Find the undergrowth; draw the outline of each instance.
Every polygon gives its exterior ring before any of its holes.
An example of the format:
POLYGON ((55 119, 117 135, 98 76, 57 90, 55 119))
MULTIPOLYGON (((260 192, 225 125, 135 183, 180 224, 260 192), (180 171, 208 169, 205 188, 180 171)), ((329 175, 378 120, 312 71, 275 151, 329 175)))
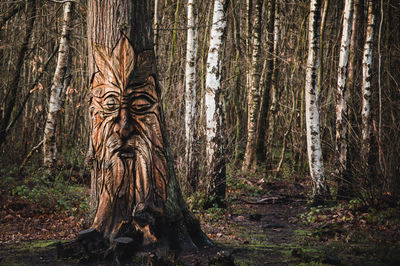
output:
POLYGON ((30 212, 41 214, 46 214, 60 212, 66 212, 71 215, 82 215, 89 210, 89 204, 88 189, 81 184, 74 183, 64 176, 63 171, 61 171, 55 176, 49 177, 45 172, 43 168, 36 168, 32 167, 27 169, 24 174, 20 173, 16 167, 2 167, 0 170, 0 188, 4 198, 8 197, 8 201, 18 202, 23 205, 29 207, 30 212))

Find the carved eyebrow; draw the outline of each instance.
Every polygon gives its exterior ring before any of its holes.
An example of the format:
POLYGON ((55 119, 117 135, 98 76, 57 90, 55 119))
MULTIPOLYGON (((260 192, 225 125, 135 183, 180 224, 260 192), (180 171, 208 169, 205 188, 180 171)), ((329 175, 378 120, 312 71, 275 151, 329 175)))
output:
POLYGON ((102 97, 102 98, 106 98, 105 99, 109 97, 119 97, 120 94, 118 92, 112 91, 108 91, 104 93, 102 97))
POLYGON ((157 102, 157 99, 155 98, 151 95, 148 93, 140 91, 142 92, 139 92, 134 91, 130 93, 129 92, 129 97, 134 98, 143 98, 147 99, 146 98, 153 102, 157 102))
POLYGON ((110 84, 100 84, 94 87, 93 87, 92 91, 92 95, 97 98, 103 98, 109 93, 113 93, 117 95, 118 95, 121 93, 121 89, 119 87, 115 86, 116 85, 112 83, 110 84), (106 89, 109 89, 110 87, 114 89, 116 89, 119 91, 113 90, 111 91, 106 89), (101 93, 103 89, 105 89, 107 90, 103 93, 101 93), (98 92, 100 93, 95 93, 98 92))
POLYGON ((131 82, 133 83, 129 83, 129 88, 138 88, 146 86, 148 84, 145 82, 131 82))

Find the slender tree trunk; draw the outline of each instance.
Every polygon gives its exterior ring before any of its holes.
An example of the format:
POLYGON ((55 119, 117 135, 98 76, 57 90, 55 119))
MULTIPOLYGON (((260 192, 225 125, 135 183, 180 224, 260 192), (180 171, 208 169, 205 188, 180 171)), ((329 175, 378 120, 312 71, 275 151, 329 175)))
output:
POLYGON ((207 69, 206 63, 207 63, 208 50, 207 49, 208 40, 210 24, 212 12, 212 5, 209 5, 207 9, 206 22, 205 21, 206 30, 204 30, 203 41, 201 51, 201 77, 200 108, 200 112, 199 125, 203 125, 206 124, 205 107, 205 100, 206 80, 205 80, 207 69))
POLYGON ((234 77, 234 87, 235 85, 234 94, 234 98, 235 120, 235 136, 234 157, 234 161, 233 163, 236 167, 238 164, 241 151, 242 133, 242 110, 240 100, 241 90, 241 86, 240 82, 241 74, 240 61, 241 57, 240 40, 240 28, 239 21, 236 10, 237 6, 237 1, 232 0, 230 1, 232 14, 233 24, 234 44, 235 50, 234 77))
POLYGON ((222 52, 222 46, 224 38, 226 26, 225 11, 225 4, 226 0, 214 0, 213 20, 210 37, 210 43, 207 61, 206 88, 205 102, 206 108, 206 123, 207 141, 206 150, 208 174, 207 175, 207 194, 212 199, 209 203, 210 206, 215 203, 222 207, 226 191, 226 169, 224 155, 222 121, 223 123, 223 113, 221 97, 222 97, 221 78, 222 52))
POLYGON ((24 38, 20 49, 18 55, 15 66, 15 72, 12 78, 12 80, 8 87, 9 91, 4 100, 5 104, 5 109, 1 118, 0 125, 0 147, 5 141, 8 133, 9 123, 10 122, 12 113, 14 109, 19 89, 18 85, 20 80, 21 72, 23 68, 24 59, 26 54, 28 50, 29 42, 36 17, 37 5, 36 1, 28 1, 27 8, 26 21, 26 29, 24 38))
POLYGON ((154 3, 154 24, 153 22, 154 28, 154 47, 156 58, 158 55, 158 35, 159 19, 158 21, 159 15, 159 7, 158 9, 159 4, 159 0, 155 0, 154 3))
POLYGON ((318 84, 319 92, 321 92, 322 88, 323 76, 324 72, 323 65, 324 67, 323 61, 324 41, 324 36, 326 25, 327 16, 327 12, 329 7, 330 0, 325 0, 324 2, 324 6, 322 14, 321 24, 320 41, 319 57, 320 59, 319 69, 318 78, 318 84))
MULTIPOLYGON (((173 80, 173 71, 174 71, 173 67, 175 60, 176 39, 177 37, 177 30, 179 18, 180 6, 181 0, 177 0, 176 5, 176 7, 174 15, 174 24, 171 48, 168 71, 168 82, 166 92, 169 96, 173 80)), ((164 100, 164 104, 165 106, 165 102, 164 100)))
POLYGON ((196 0, 188 0, 188 9, 187 13, 188 15, 187 19, 188 23, 187 38, 186 63, 186 73, 185 78, 186 82, 185 87, 185 123, 186 145, 186 172, 187 184, 194 192, 198 183, 198 161, 196 155, 197 140, 198 106, 196 100, 196 73, 197 51, 196 5, 196 0))
POLYGON ((58 115, 61 108, 63 93, 68 85, 71 77, 68 69, 70 68, 70 30, 71 18, 74 4, 71 2, 65 2, 63 9, 63 23, 58 54, 57 66, 56 67, 52 83, 48 114, 45 126, 43 141, 43 153, 44 165, 47 169, 48 173, 50 173, 56 162, 57 150, 56 139, 57 141, 57 126, 59 126, 58 115))
POLYGON ((346 197, 344 187, 348 187, 350 182, 348 178, 349 174, 348 163, 348 84, 347 82, 350 44, 352 32, 352 27, 354 0, 346 0, 345 3, 343 21, 341 45, 339 58, 338 75, 336 98, 336 144, 335 148, 337 161, 337 172, 336 172, 338 184, 338 197, 346 197))
POLYGON ((256 135, 256 159, 255 161, 258 165, 265 164, 266 160, 266 156, 265 141, 266 131, 269 130, 268 119, 267 121, 270 101, 270 97, 272 84, 272 79, 274 68, 274 33, 275 11, 275 0, 269 0, 268 3, 268 14, 269 12, 267 33, 268 35, 267 40, 268 44, 267 61, 265 72, 265 83, 259 83, 262 88, 262 96, 261 100, 260 109, 258 113, 256 135))
MULTIPOLYGON (((356 106, 359 106, 360 101, 358 97, 357 91, 359 91, 358 78, 362 68, 361 64, 362 54, 361 48, 364 40, 362 32, 364 16, 363 0, 354 0, 354 7, 352 29, 352 36, 351 36, 348 72, 348 93, 349 91, 348 115, 349 119, 348 124, 349 129, 348 134, 349 145, 348 158, 350 174, 349 177, 349 186, 344 186, 343 189, 349 195, 354 194, 355 190, 355 181, 352 174, 359 170, 354 163, 359 156, 359 147, 360 142, 358 142, 359 128, 358 126, 354 126, 356 123, 358 114, 356 106)), ((340 194, 340 190, 338 187, 338 194, 340 194)))
POLYGON ((321 4, 321 0, 311 0, 310 5, 308 53, 305 90, 305 97, 307 144, 309 167, 313 185, 313 192, 314 202, 317 203, 325 201, 329 194, 329 190, 326 181, 323 162, 321 146, 320 128, 318 104, 318 69, 320 61, 319 58, 319 46, 320 22, 321 18, 320 14, 321 4))
POLYGON ((246 0, 246 33, 245 46, 247 63, 246 66, 247 66, 246 81, 246 89, 249 90, 251 86, 251 80, 252 76, 251 72, 252 68, 252 59, 251 55, 252 51, 251 50, 252 30, 252 18, 253 4, 253 0, 246 0))
POLYGON ((248 102, 247 141, 242 170, 246 172, 250 170, 254 170, 256 158, 256 140, 257 122, 260 105, 260 88, 259 90, 261 71, 261 51, 260 47, 261 37, 261 28, 262 0, 256 0, 255 12, 253 30, 253 35, 252 40, 253 40, 252 63, 252 77, 251 88, 249 88, 247 98, 248 102))
POLYGON ((373 0, 368 0, 368 20, 364 50, 362 64, 363 71, 362 72, 362 100, 363 98, 362 107, 362 137, 361 156, 363 163, 363 168, 364 166, 367 172, 371 166, 369 163, 370 151, 371 147, 370 147, 372 135, 372 127, 371 104, 371 96, 372 94, 371 89, 372 67, 373 50, 374 38, 375 16, 375 5, 373 0))
MULTIPOLYGON (((268 148, 266 151, 266 165, 267 169, 272 169, 273 159, 273 145, 272 145, 275 134, 275 126, 276 116, 278 112, 278 99, 281 93, 278 89, 278 79, 279 71, 277 70, 278 64, 278 56, 280 40, 280 30, 281 30, 279 10, 279 2, 275 0, 275 11, 274 28, 273 51, 274 58, 273 59, 273 71, 271 83, 271 105, 269 114, 270 118, 268 136, 267 138, 268 148)), ((287 130, 288 134, 290 133, 290 129, 287 130)))
POLYGON ((128 238, 136 246, 145 246, 149 244, 161 245, 165 248, 182 249, 191 249, 212 243, 201 230, 199 224, 184 202, 169 156, 169 150, 161 100, 161 91, 157 81, 155 54, 154 53, 152 24, 149 1, 111 0, 96 1, 89 0, 87 18, 90 86, 91 94, 89 110, 91 121, 90 153, 88 157, 92 159, 92 179, 95 183, 94 190, 95 215, 91 230, 82 232, 81 237, 90 239, 90 232, 97 231, 111 244, 120 241, 120 237, 128 238))

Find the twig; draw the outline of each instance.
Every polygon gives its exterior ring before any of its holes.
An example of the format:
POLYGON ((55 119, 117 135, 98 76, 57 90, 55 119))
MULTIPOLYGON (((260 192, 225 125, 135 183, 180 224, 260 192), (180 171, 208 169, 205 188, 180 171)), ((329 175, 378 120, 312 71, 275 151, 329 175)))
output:
POLYGON ((30 152, 28 154, 22 163, 19 168, 19 172, 22 172, 23 168, 28 161, 32 156, 34 152, 40 148, 44 141, 42 140, 39 144, 32 148, 30 152))
POLYGON ((239 198, 235 198, 231 200, 233 201, 240 201, 249 204, 270 204, 270 203, 274 204, 279 200, 283 199, 284 198, 274 197, 266 197, 268 198, 263 198, 259 200, 255 201, 250 201, 245 199, 239 198))
POLYGON ((381 145, 379 137, 379 133, 376 127, 376 123, 374 119, 372 120, 373 124, 373 127, 375 135, 376 140, 378 145, 379 153, 381 156, 382 161, 384 166, 384 169, 382 169, 381 163, 380 166, 381 170, 385 175, 385 170, 387 169, 386 164, 386 163, 383 151, 381 145))

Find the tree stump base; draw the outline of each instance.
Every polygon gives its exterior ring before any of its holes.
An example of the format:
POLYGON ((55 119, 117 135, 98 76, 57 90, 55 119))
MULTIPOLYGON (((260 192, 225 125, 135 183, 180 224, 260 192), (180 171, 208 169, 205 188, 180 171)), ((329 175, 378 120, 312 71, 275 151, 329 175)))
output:
POLYGON ((127 236, 121 236, 116 238, 111 242, 103 237, 96 229, 88 229, 79 232, 76 239, 68 242, 57 242, 57 259, 72 260, 81 264, 91 264, 124 265, 192 265, 194 264, 201 265, 235 265, 233 259, 230 254, 218 247, 212 246, 206 246, 201 249, 193 250, 170 249, 161 245, 143 245, 143 239, 140 234, 127 236))

